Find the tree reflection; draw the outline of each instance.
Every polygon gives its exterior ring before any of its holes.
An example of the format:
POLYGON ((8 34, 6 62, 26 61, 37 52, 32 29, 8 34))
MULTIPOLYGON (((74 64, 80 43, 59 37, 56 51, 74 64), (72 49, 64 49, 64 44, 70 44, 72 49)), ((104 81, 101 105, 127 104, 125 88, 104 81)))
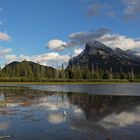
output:
POLYGON ((136 106, 140 105, 140 97, 132 96, 115 96, 95 95, 83 94, 73 93, 69 93, 68 96, 70 103, 76 105, 84 111, 86 115, 87 120, 91 120, 98 121, 105 117, 106 116, 110 114, 116 112, 114 113, 118 114, 124 111, 130 111, 136 107, 136 106))

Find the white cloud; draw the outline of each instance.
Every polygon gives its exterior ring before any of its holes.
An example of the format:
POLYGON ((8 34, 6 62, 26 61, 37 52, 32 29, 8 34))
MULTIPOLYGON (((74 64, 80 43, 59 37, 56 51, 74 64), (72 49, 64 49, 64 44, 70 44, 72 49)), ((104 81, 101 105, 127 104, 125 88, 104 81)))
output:
POLYGON ((9 54, 5 56, 5 59, 9 61, 8 62, 16 61, 18 59, 16 55, 12 54, 11 55, 9 54))
POLYGON ((63 50, 65 47, 66 46, 66 42, 61 41, 63 40, 54 39, 52 40, 50 40, 47 45, 48 48, 54 50, 63 50))
POLYGON ((52 60, 56 61, 57 60, 66 61, 70 58, 69 57, 68 55, 61 55, 56 52, 52 52, 50 53, 42 54, 38 56, 38 60, 39 59, 42 61, 46 60, 44 61, 48 60, 52 60))
POLYGON ((11 38, 8 34, 1 32, 0 33, 0 41, 9 41, 11 38))
POLYGON ((2 49, 4 48, 0 47, 0 57, 3 57, 8 54, 12 52, 12 49, 10 48, 2 49))
POLYGON ((9 62, 7 63, 14 61, 22 61, 26 59, 27 61, 31 61, 45 65, 52 66, 56 67, 59 63, 60 66, 63 62, 68 62, 70 58, 70 56, 68 55, 60 55, 59 53, 55 52, 50 52, 52 53, 47 53, 36 55, 29 56, 25 55, 22 55, 22 54, 18 56, 14 55, 15 54, 7 55, 5 56, 5 60, 9 62))
POLYGON ((132 38, 127 37, 122 35, 116 34, 108 34, 104 35, 101 37, 97 39, 99 41, 112 48, 120 48, 124 50, 131 49, 140 48, 140 40, 139 40, 132 38))
POLYGON ((27 60, 37 62, 41 62, 39 63, 43 62, 52 61, 57 61, 59 62, 62 61, 60 62, 64 61, 64 62, 69 60, 70 59, 68 55, 61 55, 56 52, 50 52, 52 53, 47 53, 38 55, 28 56, 24 55, 20 55, 19 58, 21 61, 26 59, 27 60))
POLYGON ((23 60, 31 61, 31 60, 34 61, 36 61, 34 59, 32 60, 33 56, 29 56, 21 54, 22 55, 18 56, 17 55, 18 61, 25 61, 23 60))
POLYGON ((74 55, 76 56, 80 54, 83 50, 84 49, 79 48, 74 50, 74 55))

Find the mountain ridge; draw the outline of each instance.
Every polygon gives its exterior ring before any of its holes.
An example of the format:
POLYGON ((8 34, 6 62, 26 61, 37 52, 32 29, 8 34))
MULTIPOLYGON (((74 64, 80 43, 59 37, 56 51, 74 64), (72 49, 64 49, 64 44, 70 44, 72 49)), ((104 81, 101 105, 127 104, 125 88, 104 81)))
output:
POLYGON ((73 66, 77 66, 81 68, 85 66, 86 65, 88 65, 90 71, 91 69, 92 71, 92 66, 100 68, 106 71, 107 69, 108 71, 111 67, 113 72, 131 72, 132 68, 133 68, 136 73, 139 73, 140 69, 140 57, 136 55, 128 53, 127 51, 122 50, 119 48, 117 48, 114 50, 107 46, 97 41, 93 41, 95 42, 90 42, 86 43, 86 45, 84 50, 82 53, 75 57, 70 60, 68 65, 66 69, 69 69, 73 67, 73 66))

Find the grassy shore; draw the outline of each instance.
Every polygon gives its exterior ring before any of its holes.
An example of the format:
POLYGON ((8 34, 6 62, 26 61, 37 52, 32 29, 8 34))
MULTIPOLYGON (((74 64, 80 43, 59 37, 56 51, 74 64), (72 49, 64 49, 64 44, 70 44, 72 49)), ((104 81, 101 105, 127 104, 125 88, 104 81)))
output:
POLYGON ((20 78, 22 79, 16 78, 5 78, 1 79, 0 77, 0 84, 106 84, 121 83, 127 83, 136 82, 140 82, 140 79, 133 80, 129 79, 34 79, 20 78))

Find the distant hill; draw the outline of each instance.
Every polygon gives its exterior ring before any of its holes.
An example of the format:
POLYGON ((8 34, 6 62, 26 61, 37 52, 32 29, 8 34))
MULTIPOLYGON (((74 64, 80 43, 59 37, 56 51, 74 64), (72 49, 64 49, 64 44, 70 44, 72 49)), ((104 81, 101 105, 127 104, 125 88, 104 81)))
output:
POLYGON ((40 64, 29 61, 23 61, 21 62, 15 61, 5 66, 1 71, 1 72, 3 76, 6 75, 8 77, 39 77, 50 78, 54 78, 56 73, 56 69, 55 69, 51 67, 40 65, 40 64))

